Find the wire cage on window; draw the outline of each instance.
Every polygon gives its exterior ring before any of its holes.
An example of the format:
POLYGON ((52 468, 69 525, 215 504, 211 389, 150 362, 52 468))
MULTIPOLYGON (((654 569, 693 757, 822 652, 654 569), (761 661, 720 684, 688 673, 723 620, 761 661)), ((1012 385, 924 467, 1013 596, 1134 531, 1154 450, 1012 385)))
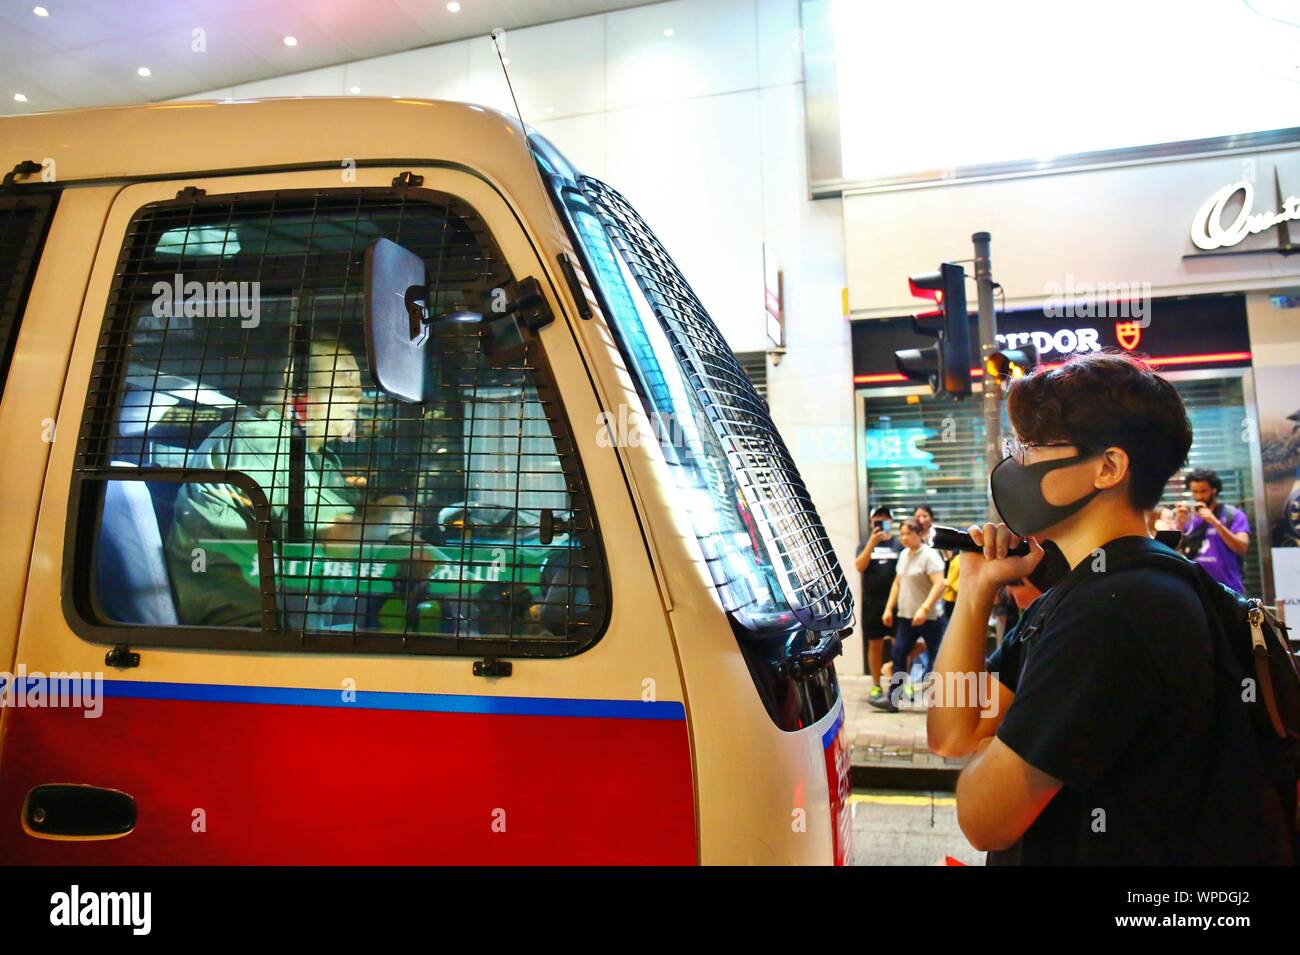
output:
POLYGON ((722 447, 748 512, 752 515, 785 600, 799 623, 812 630, 833 630, 852 625, 852 596, 828 537, 790 453, 772 421, 766 400, 758 393, 737 358, 664 247, 631 205, 611 187, 591 177, 579 177, 579 186, 649 302, 722 447))
POLYGON ((491 361, 470 303, 514 278, 481 218, 463 200, 431 191, 357 189, 201 197, 147 205, 128 227, 96 355, 77 459, 80 544, 94 549, 77 591, 78 605, 99 626, 136 628, 165 643, 535 656, 577 653, 598 638, 608 614, 607 584, 592 503, 540 341, 530 336, 521 355, 491 361), (428 387, 422 402, 398 401, 375 387, 368 366, 362 308, 365 249, 379 237, 395 241, 425 260, 430 317, 428 387), (149 560, 122 562, 123 554, 143 551, 149 560))

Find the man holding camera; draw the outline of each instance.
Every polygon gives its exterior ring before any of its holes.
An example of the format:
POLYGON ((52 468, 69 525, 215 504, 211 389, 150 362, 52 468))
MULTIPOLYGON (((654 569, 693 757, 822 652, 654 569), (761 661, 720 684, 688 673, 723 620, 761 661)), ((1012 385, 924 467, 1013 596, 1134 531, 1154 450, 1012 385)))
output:
POLYGON ((1175 527, 1183 533, 1183 543, 1180 547, 1184 554, 1201 565, 1217 581, 1238 592, 1244 592, 1243 565, 1250 541, 1250 524, 1244 511, 1220 502, 1218 497, 1222 491, 1222 480, 1214 470, 1196 469, 1186 476, 1184 484, 1193 497, 1194 504, 1179 503, 1175 509, 1175 527))
POLYGON ((941 756, 970 756, 957 787, 958 822, 973 846, 989 852, 989 864, 1178 864, 1186 861, 1183 847, 1193 842, 1224 862, 1269 860, 1272 834, 1252 817, 1254 781, 1215 771, 1224 751, 1252 745, 1250 738, 1223 739, 1223 733, 1250 733, 1244 725, 1216 719, 1215 636, 1192 583, 1173 572, 1140 567, 1106 569, 1147 541, 1146 511, 1155 505, 1166 482, 1185 462, 1192 431, 1178 392, 1140 361, 1121 353, 1091 353, 1010 382, 1006 404, 1015 435, 990 479, 993 502, 1005 522, 970 528, 971 537, 984 550, 963 555, 959 597, 934 670, 937 685, 950 689, 973 675, 985 693, 942 692, 927 712, 929 748, 941 756), (1042 540, 1053 540, 1069 563, 1070 587, 1044 620, 1033 619, 1052 593, 1042 596, 986 662, 988 616, 999 588, 1029 575, 1043 558, 1042 540), (1235 791, 1217 794, 1216 806, 1234 805, 1232 836, 1224 820, 1202 810, 1210 778, 1235 791), (1007 554, 1027 535, 1031 551, 1018 558, 1007 554))

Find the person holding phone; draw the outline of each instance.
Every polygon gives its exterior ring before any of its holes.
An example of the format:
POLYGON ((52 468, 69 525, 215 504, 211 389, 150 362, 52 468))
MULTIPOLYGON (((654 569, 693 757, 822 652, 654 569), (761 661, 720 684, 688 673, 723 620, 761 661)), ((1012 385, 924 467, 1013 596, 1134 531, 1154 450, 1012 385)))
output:
POLYGON ((1191 502, 1180 503, 1175 511, 1175 527, 1184 533, 1180 548, 1186 556, 1201 565, 1215 580, 1240 593, 1244 590, 1243 574, 1244 558, 1250 543, 1250 524, 1245 512, 1219 501, 1223 482, 1214 470, 1196 469, 1186 476, 1184 483, 1193 498, 1191 502))
POLYGON ((899 556, 896 574, 881 619, 883 626, 895 629, 892 655, 893 669, 890 692, 878 700, 867 701, 874 707, 892 712, 897 711, 899 695, 904 685, 909 682, 909 655, 919 639, 924 639, 927 647, 927 673, 939 650, 942 638, 940 598, 944 589, 943 561, 939 553, 925 542, 922 524, 913 518, 904 522, 900 531, 900 540, 904 549, 899 556))
POLYGON ((855 560, 855 566, 861 576, 861 615, 864 646, 864 670, 872 679, 868 700, 882 700, 884 695, 881 679, 883 666, 885 638, 892 632, 881 620, 895 579, 898 557, 903 547, 894 534, 891 510, 882 504, 871 512, 871 532, 863 543, 855 560))
POLYGON ((1247 714, 1217 704, 1237 691, 1230 672, 1216 661, 1215 633, 1193 582, 1174 570, 1115 564, 1149 546, 1146 515, 1191 449, 1192 428, 1175 387, 1130 354, 1101 352, 1073 356, 1062 364, 1009 382, 1006 407, 1014 433, 989 481, 993 502, 1003 521, 969 529, 981 552, 964 553, 959 597, 934 671, 941 688, 975 684, 982 692, 944 694, 927 709, 927 732, 930 751, 946 757, 970 757, 957 783, 957 822, 974 848, 988 850, 988 864, 1187 864, 1192 846, 1198 862, 1231 864, 1278 862, 1285 840, 1260 810, 1263 774, 1243 771, 1238 757, 1255 749, 1247 714), (1055 542, 1072 570, 1030 608, 989 658, 985 658, 989 615, 999 588, 1031 576, 1044 557, 1043 540, 1055 542), (1028 535, 1031 551, 1022 557, 1008 554, 1028 535))

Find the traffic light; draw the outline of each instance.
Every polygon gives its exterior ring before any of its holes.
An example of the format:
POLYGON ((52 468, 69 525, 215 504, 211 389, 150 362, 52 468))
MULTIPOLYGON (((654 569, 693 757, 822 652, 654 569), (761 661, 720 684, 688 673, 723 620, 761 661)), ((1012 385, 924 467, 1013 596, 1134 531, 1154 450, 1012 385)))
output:
POLYGON ((1019 378, 1031 373, 1037 368, 1038 362, 1037 348, 1033 345, 1026 345, 1018 349, 1005 349, 993 353, 985 362, 985 374, 998 379, 1019 378))
POLYGON ((962 266, 951 263, 942 263, 940 271, 908 277, 913 297, 930 300, 936 305, 935 309, 914 314, 913 327, 916 333, 938 339, 934 345, 917 349, 906 349, 894 352, 899 372, 912 380, 927 381, 936 395, 945 394, 959 397, 971 394, 971 342, 965 290, 965 272, 962 266))

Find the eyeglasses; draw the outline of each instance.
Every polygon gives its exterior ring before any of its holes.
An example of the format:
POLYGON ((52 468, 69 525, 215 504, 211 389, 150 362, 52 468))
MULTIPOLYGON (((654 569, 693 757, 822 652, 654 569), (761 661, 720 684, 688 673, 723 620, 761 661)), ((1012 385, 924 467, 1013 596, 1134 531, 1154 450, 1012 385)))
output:
POLYGON ((1078 448, 1080 457, 1085 456, 1087 449, 1082 446, 1067 442, 1059 442, 1040 444, 1022 443, 1017 437, 1005 437, 1002 441, 1002 451, 1004 458, 1009 457, 1015 460, 1018 465, 1024 466, 1026 451, 1049 448, 1060 448, 1071 447, 1078 448))

